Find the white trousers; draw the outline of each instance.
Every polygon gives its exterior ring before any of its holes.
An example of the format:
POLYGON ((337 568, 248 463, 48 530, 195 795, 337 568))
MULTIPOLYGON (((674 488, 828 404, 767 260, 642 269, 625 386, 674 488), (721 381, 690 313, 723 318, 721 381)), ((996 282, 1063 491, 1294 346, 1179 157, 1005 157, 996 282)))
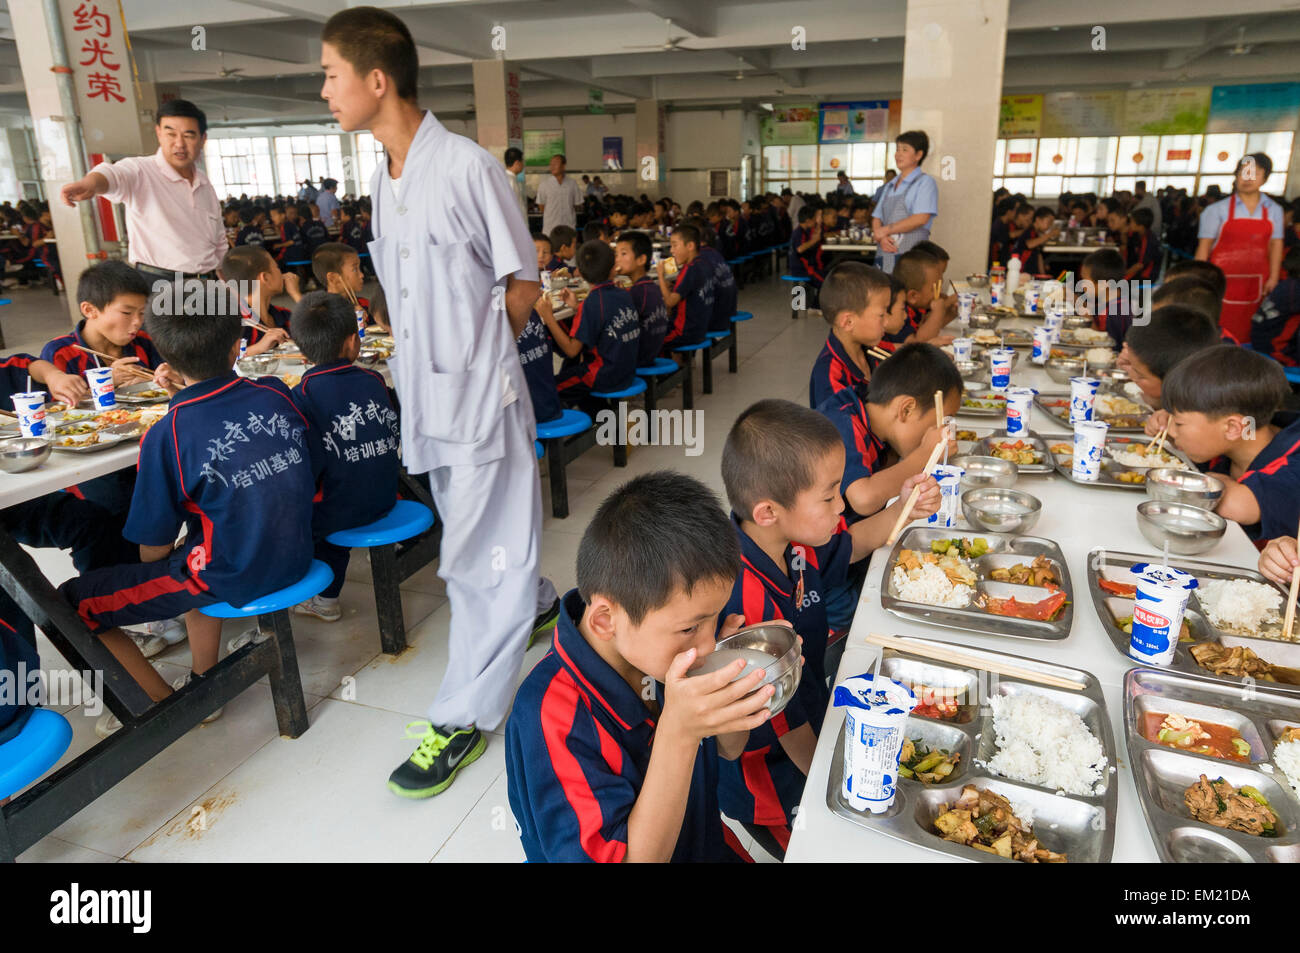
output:
POLYGON ((464 727, 473 724, 488 732, 503 723, 515 691, 527 641, 537 612, 542 506, 530 408, 525 398, 505 407, 506 456, 489 464, 437 468, 429 472, 431 491, 443 524, 438 576, 444 580, 451 609, 448 667, 428 714, 434 725, 464 727))

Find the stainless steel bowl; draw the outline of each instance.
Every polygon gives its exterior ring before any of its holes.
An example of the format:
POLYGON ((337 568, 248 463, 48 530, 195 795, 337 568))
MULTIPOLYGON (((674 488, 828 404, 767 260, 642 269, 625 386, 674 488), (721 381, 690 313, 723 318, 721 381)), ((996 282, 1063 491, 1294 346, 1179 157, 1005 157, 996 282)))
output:
POLYGON ((1069 329, 1082 329, 1092 327, 1092 318, 1087 315, 1065 315, 1063 322, 1063 327, 1069 329))
POLYGON ((961 491, 990 487, 999 488, 1009 488, 1014 485, 1018 477, 1018 467, 1009 461, 990 456, 976 455, 967 455, 951 458, 950 463, 964 468, 965 472, 960 483, 961 491))
POLYGON ((366 367, 373 367, 378 361, 381 354, 379 350, 372 348, 363 348, 360 349, 356 363, 366 367))
MULTIPOLYGON (((788 626, 770 623, 758 623, 743 628, 717 643, 713 652, 688 674, 693 676, 715 671, 743 656, 738 654, 737 650, 749 650, 758 652, 771 658, 764 666, 765 673, 759 687, 774 683, 776 691, 768 703, 773 717, 781 712, 795 692, 800 678, 799 656, 800 650, 796 633, 788 626)), ((750 659, 740 678, 752 673, 754 661, 750 659)))
POLYGON ((1100 381, 1102 387, 1106 387, 1117 391, 1121 389, 1123 385, 1131 380, 1127 372, 1117 367, 1107 367, 1097 371, 1096 376, 1100 381))
POLYGON ((243 376, 250 377, 268 376, 276 370, 280 363, 279 358, 269 355, 260 354, 255 356, 241 359, 236 362, 236 367, 243 376))
POLYGON ((989 487, 965 491, 961 497, 962 513, 967 522, 984 531, 1022 535, 1028 533, 1040 518, 1042 509, 1041 501, 1029 494, 1019 490, 995 487, 989 487))
POLYGON ((1057 383, 1068 384, 1071 377, 1081 376, 1084 368, 1084 363, 1082 359, 1064 358, 1050 358, 1045 364, 1045 369, 1050 379, 1057 383))
POLYGON ((1002 319, 1002 315, 979 312, 980 313, 972 313, 969 320, 969 325, 972 329, 981 330, 993 330, 1002 319))
POLYGON ((980 373, 984 370, 984 366, 979 360, 972 360, 968 361, 958 361, 954 363, 960 375, 964 378, 970 378, 980 373))
POLYGON ((1187 504, 1213 511, 1217 506, 1224 492, 1224 484, 1214 476, 1196 471, 1169 467, 1161 467, 1148 470, 1145 485, 1148 496, 1154 500, 1187 504))
POLYGON ((989 282, 989 275, 982 273, 978 274, 969 274, 966 279, 971 288, 984 288, 988 286, 989 282))
POLYGON ((46 437, 26 437, 18 436, 0 440, 0 470, 12 473, 19 473, 32 470, 40 466, 49 457, 54 443, 46 437))
POLYGON ((1137 505, 1137 521, 1140 532, 1156 549, 1162 549, 1167 542, 1171 553, 1182 555, 1197 555, 1211 549, 1225 533, 1228 521, 1210 510, 1189 504, 1152 499, 1137 505))

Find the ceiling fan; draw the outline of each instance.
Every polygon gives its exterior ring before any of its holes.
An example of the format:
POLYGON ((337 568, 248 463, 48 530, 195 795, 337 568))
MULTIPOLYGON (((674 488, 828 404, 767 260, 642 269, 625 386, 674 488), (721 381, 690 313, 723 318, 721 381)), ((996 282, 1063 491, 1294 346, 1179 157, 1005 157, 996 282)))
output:
POLYGON ((662 52, 698 52, 695 50, 679 45, 692 37, 685 35, 674 37, 671 34, 672 25, 670 20, 665 20, 666 28, 666 38, 664 43, 660 44, 626 46, 622 48, 632 50, 650 50, 662 52))
POLYGON ((244 68, 236 68, 228 69, 224 67, 224 53, 221 51, 217 51, 220 66, 218 70, 214 73, 210 71, 199 71, 183 70, 182 73, 193 75, 200 75, 215 76, 222 79, 234 76, 237 79, 242 79, 237 74, 244 72, 244 68))
POLYGON ((735 74, 729 77, 733 81, 743 81, 750 78, 768 76, 774 76, 779 75, 774 72, 768 71, 759 71, 748 69, 744 58, 738 58, 739 65, 735 74))
POLYGON ((1246 27, 1241 25, 1238 29, 1238 34, 1236 42, 1226 53, 1233 56, 1244 55, 1251 53, 1253 49, 1253 45, 1244 42, 1246 27))

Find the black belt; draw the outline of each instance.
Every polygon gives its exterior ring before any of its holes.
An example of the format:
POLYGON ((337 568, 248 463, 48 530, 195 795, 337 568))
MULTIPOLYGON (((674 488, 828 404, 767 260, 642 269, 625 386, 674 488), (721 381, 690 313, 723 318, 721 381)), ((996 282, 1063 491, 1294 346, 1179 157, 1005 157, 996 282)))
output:
POLYGON ((132 266, 142 272, 174 280, 179 275, 182 280, 192 279, 209 280, 217 280, 217 275, 215 270, 201 273, 188 273, 178 272, 143 263, 136 263, 132 266))

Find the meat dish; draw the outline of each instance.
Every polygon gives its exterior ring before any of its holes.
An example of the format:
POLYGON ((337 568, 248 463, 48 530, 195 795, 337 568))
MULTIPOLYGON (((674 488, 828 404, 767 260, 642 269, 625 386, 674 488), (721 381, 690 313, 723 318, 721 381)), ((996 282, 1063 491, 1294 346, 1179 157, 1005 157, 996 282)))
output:
POLYGON ((1211 781, 1204 774, 1184 792, 1184 801, 1193 819, 1221 828, 1263 837, 1276 837, 1279 833, 1279 820, 1266 798, 1255 788, 1244 784, 1239 790, 1222 778, 1211 781))
POLYGON ((967 846, 1002 857, 1029 863, 1066 863, 1068 855, 1051 851, 1042 845, 1034 834, 1030 825, 1016 815, 1009 800, 990 790, 981 790, 972 783, 964 786, 959 797, 950 805, 944 805, 933 823, 936 831, 947 841, 967 846))

